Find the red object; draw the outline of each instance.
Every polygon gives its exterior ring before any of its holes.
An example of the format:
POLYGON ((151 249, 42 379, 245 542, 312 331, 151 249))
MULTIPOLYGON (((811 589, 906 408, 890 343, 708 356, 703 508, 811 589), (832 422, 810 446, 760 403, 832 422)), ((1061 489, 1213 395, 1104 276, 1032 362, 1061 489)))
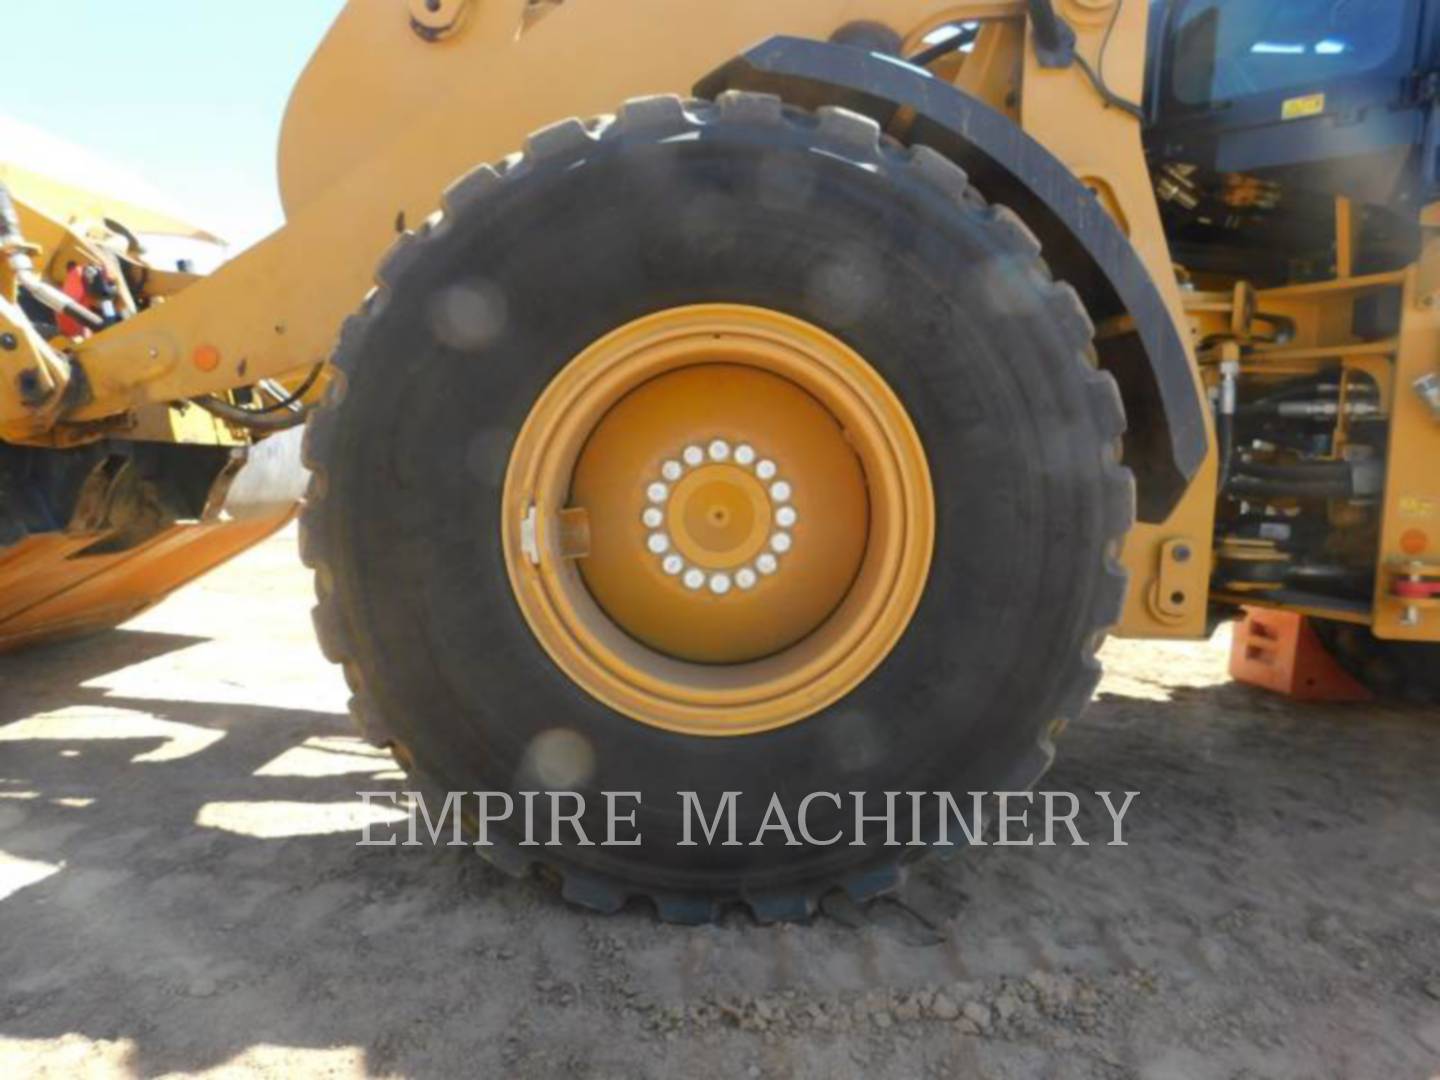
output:
MULTIPOLYGON (((83 266, 74 265, 69 268, 63 287, 64 294, 86 308, 87 292, 83 266)), ((71 338, 84 338, 89 336, 90 331, 86 326, 69 314, 62 312, 57 316, 57 325, 61 334, 71 338)))
POLYGON ((1440 581, 1413 581, 1406 579, 1399 579, 1394 582, 1393 592, 1395 596, 1406 599, 1428 599, 1440 597, 1440 581))
POLYGON ((1267 689, 1298 701, 1315 702, 1363 702, 1373 700, 1373 695, 1341 666, 1326 649, 1306 617, 1292 612, 1247 607, 1242 618, 1235 624, 1230 667, 1231 676, 1237 681, 1267 689))

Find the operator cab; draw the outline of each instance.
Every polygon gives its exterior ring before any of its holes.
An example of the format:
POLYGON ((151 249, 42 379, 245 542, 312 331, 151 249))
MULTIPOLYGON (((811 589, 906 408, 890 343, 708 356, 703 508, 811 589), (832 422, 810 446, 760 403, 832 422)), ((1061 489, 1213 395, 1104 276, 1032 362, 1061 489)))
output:
MULTIPOLYGON (((1423 205, 1440 197, 1440 148, 1433 106, 1440 84, 1440 3, 1416 0, 1158 0, 1152 4, 1147 95, 1147 149, 1177 261, 1193 269, 1229 272, 1243 267, 1250 278, 1280 282, 1295 272, 1295 254, 1331 234, 1334 197, 1344 196, 1366 207, 1367 250, 1398 266, 1415 257, 1416 215, 1423 205), (1274 252, 1288 253, 1284 266, 1274 252)), ((1316 250, 1314 276, 1325 276, 1323 252, 1316 250)))

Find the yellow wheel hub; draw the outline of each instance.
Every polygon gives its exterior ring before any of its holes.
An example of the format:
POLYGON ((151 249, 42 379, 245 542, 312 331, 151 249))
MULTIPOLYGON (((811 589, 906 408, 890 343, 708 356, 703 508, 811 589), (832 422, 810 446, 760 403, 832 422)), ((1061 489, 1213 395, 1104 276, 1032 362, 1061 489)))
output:
POLYGON ((565 672, 594 697, 641 722, 692 735, 746 734, 794 723, 836 701, 872 672, 902 635, 922 594, 933 547, 933 499, 922 447, 898 398, 857 353, 815 326, 768 310, 734 305, 706 305, 666 311, 631 323, 595 343, 563 369, 537 402, 516 443, 505 485, 505 549, 511 580, 522 611, 541 643, 565 672))
MULTIPOLYGON (((772 525, 777 524, 777 512, 764 483, 738 464, 702 465, 688 476, 683 476, 668 499, 669 510, 657 524, 669 526, 664 541, 672 538, 677 555, 700 567, 732 572, 737 566, 753 568, 753 560, 765 552, 772 525)), ((728 456, 734 450, 729 442, 718 440, 711 446, 728 456)), ((746 443, 738 449, 754 462, 754 453, 746 443)), ((696 368, 692 374, 703 376, 711 373, 707 368, 696 368)), ((742 583, 747 588, 754 587, 755 579, 747 576, 742 583)), ((654 547, 663 543, 651 533, 654 547)), ((665 377, 669 379, 686 378, 682 375, 665 377)), ((696 445, 686 450, 701 451, 696 445)))
POLYGON ((796 383, 755 366, 703 359, 701 363, 655 375, 613 406, 590 435, 574 471, 570 503, 587 511, 591 544, 588 556, 576 563, 586 585, 604 612, 628 634, 668 657, 705 663, 744 663, 774 654, 809 635, 840 605, 859 571, 868 535, 868 498, 863 470, 834 416, 796 383))

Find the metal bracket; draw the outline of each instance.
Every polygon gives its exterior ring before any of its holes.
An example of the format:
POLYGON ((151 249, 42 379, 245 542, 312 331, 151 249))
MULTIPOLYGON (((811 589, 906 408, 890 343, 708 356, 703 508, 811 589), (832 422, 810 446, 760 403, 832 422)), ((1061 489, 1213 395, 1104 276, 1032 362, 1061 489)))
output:
POLYGON ((450 37, 461 29, 464 20, 472 5, 470 0, 408 0, 409 15, 412 30, 425 41, 434 42, 450 37))
POLYGON ((1422 401, 1428 408, 1436 421, 1440 423, 1440 374, 1430 372, 1422 375, 1414 381, 1413 388, 1422 401))
POLYGON ((1197 605, 1205 602, 1207 595, 1207 575, 1206 560, 1201 558, 1199 545, 1183 538, 1166 541, 1161 547, 1158 571, 1147 599, 1153 614, 1162 621, 1176 623, 1183 621, 1197 605))
POLYGON ((533 566, 538 566, 541 560, 540 555, 538 527, 538 513, 536 505, 531 502, 520 522, 520 543, 522 552, 529 563, 533 566))
POLYGON ((72 380, 71 364, 42 340, 18 305, 0 296, 0 434, 14 441, 46 432, 51 428, 66 403, 66 392, 72 380))
POLYGON ((1051 0, 1029 0, 1029 10, 1035 54, 1041 67, 1061 69, 1069 67, 1074 63, 1077 37, 1075 31, 1056 12, 1051 0))
POLYGON ((1392 598, 1403 605, 1403 613, 1399 621, 1402 626, 1412 628, 1421 626, 1427 614, 1440 608, 1440 564, 1417 559, 1398 558, 1390 560, 1387 569, 1391 579, 1389 592, 1392 598))

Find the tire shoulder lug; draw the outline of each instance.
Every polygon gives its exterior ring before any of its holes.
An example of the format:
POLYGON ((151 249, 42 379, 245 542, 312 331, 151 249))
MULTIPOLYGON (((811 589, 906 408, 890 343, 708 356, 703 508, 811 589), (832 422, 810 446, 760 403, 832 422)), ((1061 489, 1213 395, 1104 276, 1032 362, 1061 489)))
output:
POLYGON ((677 95, 655 95, 631 99, 625 102, 617 113, 617 124, 620 129, 629 133, 673 132, 682 130, 690 124, 684 102, 677 95))
POLYGON ((723 92, 716 100, 720 117, 727 123, 743 124, 748 123, 770 125, 782 122, 784 114, 784 103, 778 95, 734 90, 723 92))
POLYGON ((971 188, 969 178, 965 170, 949 158, 928 146, 920 145, 913 148, 909 168, 936 187, 958 201, 964 201, 971 188))
POLYGON ((594 146, 597 141, 588 128, 578 118, 569 118, 534 132, 525 142, 525 156, 533 162, 542 162, 561 156, 569 156, 594 146))

